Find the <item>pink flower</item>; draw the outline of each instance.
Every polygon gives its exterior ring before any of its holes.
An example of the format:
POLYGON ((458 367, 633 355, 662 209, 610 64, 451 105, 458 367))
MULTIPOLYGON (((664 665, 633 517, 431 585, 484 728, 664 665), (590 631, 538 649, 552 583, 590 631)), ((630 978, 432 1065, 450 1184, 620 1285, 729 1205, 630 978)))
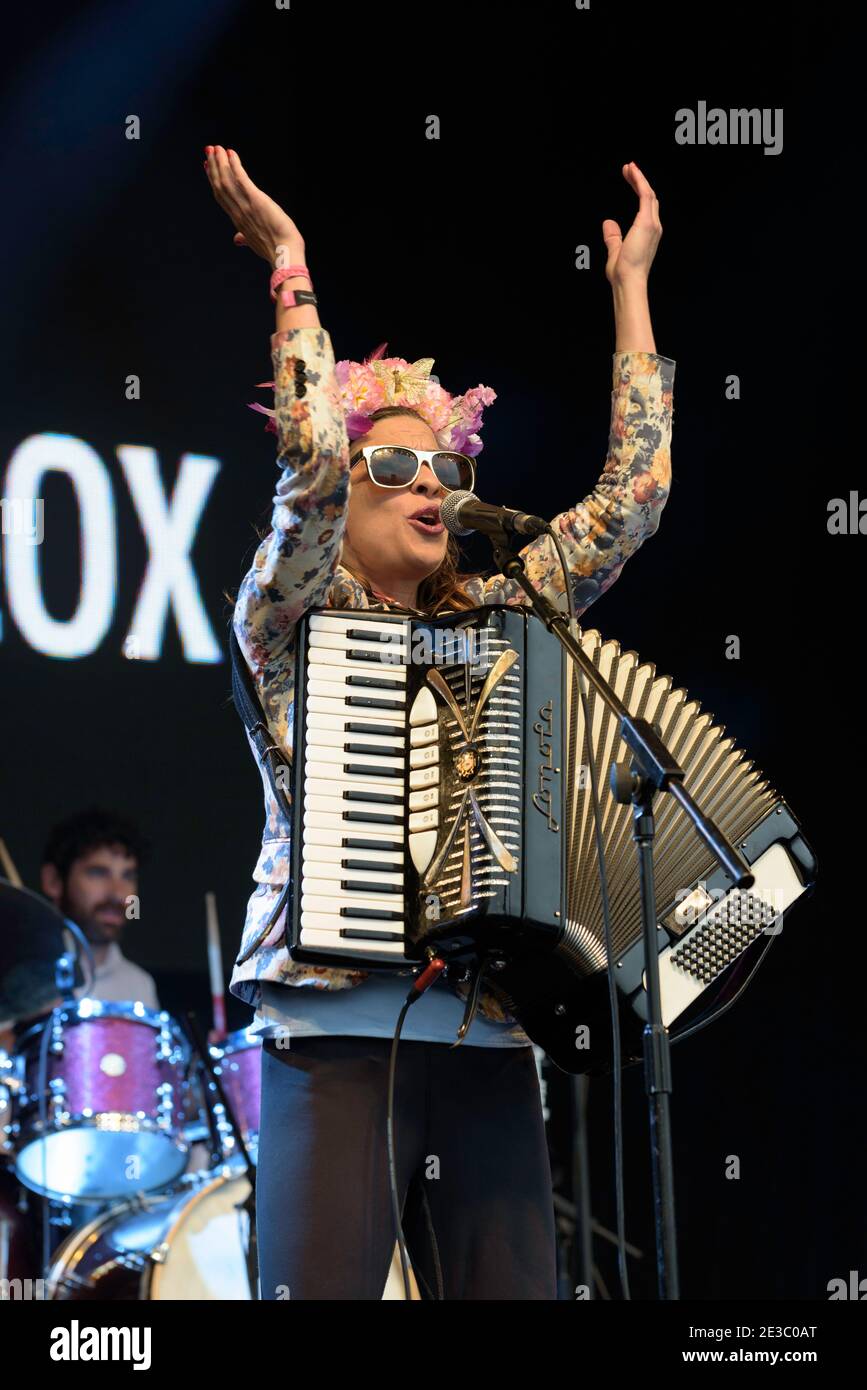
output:
POLYGON ((353 440, 366 434, 371 426, 370 417, 359 413, 359 412, 352 411, 347 414, 345 418, 345 422, 349 439, 353 440))
MULTIPOLYGON (((399 357, 384 357, 388 343, 382 343, 361 363, 343 359, 335 364, 335 388, 330 388, 328 400, 342 410, 349 440, 360 437, 369 431, 371 416, 385 404, 404 404, 418 412, 427 422, 435 434, 440 447, 454 449, 475 457, 483 447, 479 434, 484 408, 496 400, 496 392, 481 384, 460 396, 453 396, 440 385, 438 378, 413 375, 411 387, 407 388, 401 377, 414 365, 399 357), (399 372, 396 389, 394 371, 399 372)), ((251 408, 267 415, 269 419, 266 430, 277 433, 273 410, 251 402, 251 408)), ((273 387, 274 382, 258 384, 273 387)))
POLYGON ((418 403, 418 408, 432 428, 437 433, 448 426, 452 411, 450 399, 440 386, 432 382, 426 387, 422 401, 418 403))
POLYGON ((385 403, 385 392, 382 384, 371 370, 363 364, 341 361, 335 368, 340 389, 342 406, 345 412, 357 412, 369 415, 385 403))

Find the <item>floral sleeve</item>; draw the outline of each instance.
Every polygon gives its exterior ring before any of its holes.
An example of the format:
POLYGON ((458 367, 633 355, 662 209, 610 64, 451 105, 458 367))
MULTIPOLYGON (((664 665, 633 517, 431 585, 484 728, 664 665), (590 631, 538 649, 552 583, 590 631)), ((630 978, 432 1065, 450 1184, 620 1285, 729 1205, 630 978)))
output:
POLYGON ((333 348, 328 332, 320 327, 301 327, 272 335, 272 345, 278 461, 283 466, 273 499, 271 530, 258 547, 251 567, 241 583, 235 607, 234 628, 248 664, 254 673, 285 654, 301 616, 312 607, 324 606, 336 567, 345 522, 349 485, 349 442, 335 380, 333 348))
MULTIPOLYGON (((671 480, 670 450, 673 412, 672 396, 675 367, 674 360, 646 352, 624 351, 614 353, 610 433, 607 457, 601 477, 583 501, 554 519, 572 578, 576 609, 579 615, 616 581, 626 560, 656 531, 662 509, 668 499, 671 480)), ((550 537, 540 537, 521 551, 530 580, 555 603, 564 591, 561 565, 550 537)), ((514 582, 499 574, 487 579, 479 593, 481 603, 526 603, 526 596, 514 582)))

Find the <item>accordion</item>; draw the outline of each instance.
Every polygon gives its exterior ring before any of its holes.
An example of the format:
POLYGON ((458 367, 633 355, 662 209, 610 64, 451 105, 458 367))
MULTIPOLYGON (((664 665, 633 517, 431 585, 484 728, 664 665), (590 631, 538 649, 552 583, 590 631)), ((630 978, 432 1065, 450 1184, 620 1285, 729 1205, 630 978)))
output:
MULTIPOLYGON (((610 1070, 612 1054, 608 969, 590 768, 596 772, 624 1062, 639 1060, 647 1005, 637 852, 632 836, 632 806, 616 802, 608 781, 611 765, 630 758, 616 718, 588 682, 581 701, 575 664, 529 608, 492 606, 432 619, 355 610, 325 610, 307 614, 299 627, 292 779, 293 889, 286 940, 293 959, 327 965, 408 970, 437 953, 456 972, 484 960, 485 980, 532 1039, 566 1072, 610 1070)), ((734 887, 673 797, 660 793, 654 800, 656 913, 663 1019, 672 1037, 714 1016, 755 969, 793 903, 813 886, 817 862, 792 811, 701 705, 650 664, 593 631, 580 631, 581 646, 630 712, 651 722, 684 770, 684 786, 742 853, 756 880, 747 892, 734 887)))

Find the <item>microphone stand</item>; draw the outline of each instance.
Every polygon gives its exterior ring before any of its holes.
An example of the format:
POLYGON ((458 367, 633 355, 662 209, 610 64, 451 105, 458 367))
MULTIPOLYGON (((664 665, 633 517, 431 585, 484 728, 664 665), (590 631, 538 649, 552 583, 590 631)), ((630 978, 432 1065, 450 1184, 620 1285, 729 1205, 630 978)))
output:
POLYGON ((528 597, 536 614, 558 640, 619 720, 620 735, 633 754, 630 768, 616 764, 611 767, 610 785, 617 802, 633 805, 633 838, 637 844, 649 1019, 643 1033, 645 1090, 648 1098, 659 1300, 679 1300, 670 1109, 672 1082, 669 1033, 662 1021, 653 861, 654 819, 651 806, 656 791, 666 791, 675 798, 735 886, 748 889, 755 881, 747 863, 718 827, 701 810, 683 784, 683 771, 653 727, 645 719, 633 717, 597 670, 571 632, 566 617, 528 580, 523 559, 511 549, 509 535, 502 529, 491 537, 497 570, 518 583, 528 597))

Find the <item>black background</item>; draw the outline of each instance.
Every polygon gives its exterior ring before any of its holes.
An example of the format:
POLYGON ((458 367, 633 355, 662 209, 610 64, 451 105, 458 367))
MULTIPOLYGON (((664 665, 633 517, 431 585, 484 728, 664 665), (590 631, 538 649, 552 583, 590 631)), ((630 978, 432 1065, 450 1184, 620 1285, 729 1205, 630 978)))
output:
MULTIPOLYGON (((119 592, 112 630, 91 657, 67 662, 34 652, 2 606, 3 772, 0 829, 26 882, 34 887, 50 823, 94 800, 136 816, 156 848, 142 875, 142 920, 126 929, 125 951, 154 973, 165 1007, 205 1006, 204 892, 216 892, 228 972, 238 941, 262 829, 261 784, 231 702, 228 665, 186 662, 171 616, 158 662, 128 661, 121 653, 147 553, 114 450, 124 442, 155 447, 169 492, 183 451, 216 456, 221 464, 192 556, 211 624, 223 644, 233 593, 250 561, 277 477, 272 438, 246 404, 270 372, 272 313, 265 264, 238 247, 201 169, 205 143, 228 144, 298 223, 336 358, 360 358, 382 341, 407 360, 428 355, 452 392, 483 382, 499 394, 485 418, 478 490, 487 498, 553 515, 594 486, 607 448, 614 327, 600 223, 611 216, 628 228, 636 207, 620 166, 636 159, 659 195, 664 234, 650 280, 657 351, 676 360, 672 495, 658 531, 584 621, 655 662, 710 708, 792 805, 820 859, 819 891, 793 914, 754 986, 727 1017, 673 1054, 676 1177, 684 1295, 697 1298, 825 1298, 828 1281, 864 1264, 861 838, 859 833, 863 537, 828 535, 828 501, 862 485, 861 325, 854 299, 862 282, 863 230, 850 211, 864 176, 853 98, 855 44, 833 12, 774 6, 680 11, 672 6, 549 3, 389 8, 314 4, 114 3, 29 11, 7 35, 0 128, 3 462, 29 434, 54 431, 87 440, 109 467, 119 516, 119 592), (674 112, 698 104, 784 108, 784 148, 676 145, 674 112), (593 268, 575 271, 574 247, 589 244, 593 268), (127 374, 141 376, 142 400, 125 400, 127 374), (724 1179, 729 1154, 741 1156, 741 1180, 724 1179), (124 138, 129 114, 141 117, 141 139, 124 138), (440 140, 424 138, 430 113, 442 120, 440 140), (740 379, 741 400, 724 397, 729 374, 740 379), (740 660, 725 659, 729 635, 741 638, 740 660)), ((632 1269, 635 1297, 654 1297, 651 1194, 641 1074, 625 1077, 628 1234, 646 1253, 632 1269)), ((78 529, 69 491, 46 489, 45 595, 56 617, 70 613, 78 582, 78 529)), ((595 1217, 613 1227, 609 1082, 590 1087, 595 1217)), ((603 1244, 597 1254, 610 1290, 617 1285, 603 1244)), ((250 1011, 232 1000, 230 1026, 246 1024, 250 1011)), ((468 557, 487 564, 483 542, 468 557)))

